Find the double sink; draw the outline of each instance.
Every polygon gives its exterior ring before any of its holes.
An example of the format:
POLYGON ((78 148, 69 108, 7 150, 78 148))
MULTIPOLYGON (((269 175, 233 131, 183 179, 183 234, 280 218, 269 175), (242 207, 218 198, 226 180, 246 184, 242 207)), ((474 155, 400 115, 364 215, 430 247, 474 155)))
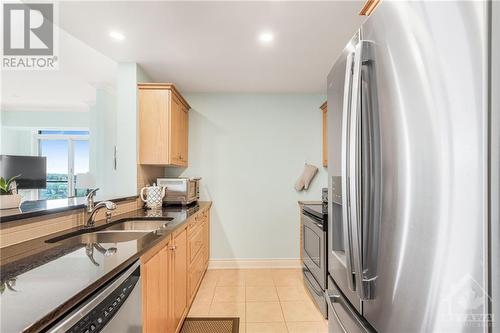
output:
POLYGON ((45 243, 62 243, 60 242, 75 244, 108 243, 113 243, 126 242, 139 239, 153 232, 159 232, 164 229, 166 229, 169 223, 174 218, 168 217, 151 220, 151 218, 145 219, 124 219, 116 221, 96 227, 86 228, 49 239, 45 243))

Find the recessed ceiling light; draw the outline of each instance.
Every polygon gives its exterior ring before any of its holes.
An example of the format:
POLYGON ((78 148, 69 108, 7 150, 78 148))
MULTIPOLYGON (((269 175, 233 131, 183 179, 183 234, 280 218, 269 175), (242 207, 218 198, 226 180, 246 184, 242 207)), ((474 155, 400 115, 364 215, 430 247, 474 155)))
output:
POLYGON ((259 40, 262 44, 270 44, 274 39, 274 35, 270 32, 263 32, 261 33, 260 34, 258 38, 259 40))
POLYGON ((125 37, 122 33, 115 31, 111 31, 109 34, 110 37, 117 41, 122 41, 126 38, 125 37))

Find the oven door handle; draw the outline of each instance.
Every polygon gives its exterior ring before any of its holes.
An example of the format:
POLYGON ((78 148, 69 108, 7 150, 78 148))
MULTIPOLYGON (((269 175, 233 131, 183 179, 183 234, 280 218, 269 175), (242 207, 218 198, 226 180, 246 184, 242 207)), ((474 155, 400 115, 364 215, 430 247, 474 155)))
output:
POLYGON ((304 280, 307 284, 316 294, 316 295, 320 296, 323 294, 323 290, 318 290, 310 281, 310 279, 314 279, 313 275, 306 269, 305 270, 304 268, 303 273, 306 277, 304 280))

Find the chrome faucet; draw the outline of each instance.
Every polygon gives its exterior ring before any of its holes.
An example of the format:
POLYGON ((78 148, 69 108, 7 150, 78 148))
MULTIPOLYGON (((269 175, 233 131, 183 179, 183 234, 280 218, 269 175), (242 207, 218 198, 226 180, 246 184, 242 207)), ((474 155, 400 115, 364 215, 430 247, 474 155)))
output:
POLYGON ((99 188, 96 188, 89 191, 86 197, 87 208, 87 212, 90 213, 93 211, 94 207, 94 197, 99 188))
POLYGON ((85 225, 85 227, 91 227, 95 225, 95 223, 94 219, 97 212, 102 208, 107 208, 106 217, 107 222, 109 222, 111 217, 111 211, 115 210, 116 208, 116 204, 110 201, 102 201, 104 202, 100 202, 96 205, 93 208, 90 212, 89 216, 85 225))

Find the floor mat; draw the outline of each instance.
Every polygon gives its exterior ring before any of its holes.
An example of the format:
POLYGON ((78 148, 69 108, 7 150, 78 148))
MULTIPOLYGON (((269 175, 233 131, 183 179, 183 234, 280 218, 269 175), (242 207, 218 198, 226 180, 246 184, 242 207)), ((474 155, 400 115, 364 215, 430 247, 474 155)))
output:
POLYGON ((208 317, 206 318, 186 318, 181 329, 180 333, 239 333, 239 318, 233 318, 223 317, 219 318, 213 317, 208 317))

